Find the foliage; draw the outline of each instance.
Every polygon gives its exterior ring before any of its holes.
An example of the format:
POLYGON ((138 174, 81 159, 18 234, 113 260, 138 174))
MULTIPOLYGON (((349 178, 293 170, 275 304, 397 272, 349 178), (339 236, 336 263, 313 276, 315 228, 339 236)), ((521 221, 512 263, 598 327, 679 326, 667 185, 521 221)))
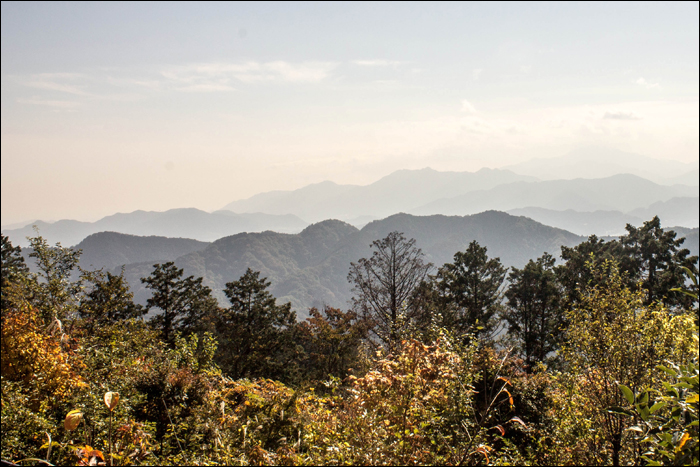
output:
POLYGON ((549 354, 557 349, 560 342, 561 330, 565 321, 561 301, 561 294, 554 270, 554 258, 546 253, 535 261, 530 260, 523 269, 514 269, 509 275, 510 286, 506 292, 508 307, 504 315, 505 320, 508 324, 508 332, 517 339, 519 352, 524 356, 527 367, 531 369, 536 362, 544 362, 549 354))
POLYGON ((289 357, 295 353, 294 338, 296 316, 289 303, 277 306, 275 298, 267 289, 271 283, 264 278, 259 278, 260 273, 248 269, 239 280, 227 283, 224 291, 232 306, 219 311, 215 322, 220 345, 217 361, 226 374, 235 378, 268 376, 280 378, 290 374, 289 357))
POLYGON ((103 326, 131 318, 138 318, 147 313, 143 306, 133 303, 133 294, 130 290, 124 278, 124 269, 119 276, 109 272, 105 273, 100 271, 93 274, 91 278, 91 290, 86 293, 78 309, 79 316, 83 319, 86 326, 103 326))
POLYGON ((165 341, 172 344, 174 337, 174 332, 179 331, 189 333, 201 330, 203 319, 216 309, 216 300, 212 297, 210 288, 202 285, 203 279, 190 276, 182 279, 185 270, 176 267, 172 261, 162 264, 155 264, 153 272, 147 277, 140 280, 153 292, 147 303, 148 309, 157 308, 163 311, 151 319, 152 323, 160 330, 165 341))
MULTIPOLYGON (((640 444, 645 451, 642 456, 648 465, 697 465, 699 460, 698 411, 699 380, 697 360, 681 367, 672 363, 671 368, 659 364, 658 369, 672 376, 673 382, 662 381, 664 390, 646 390, 635 395, 629 387, 620 384, 620 389, 634 409, 635 418, 639 421, 637 425, 631 426, 629 430, 636 433, 640 444)), ((629 414, 630 412, 617 408, 611 410, 629 414)))
POLYGON ((351 263, 348 281, 352 284, 355 295, 352 300, 354 310, 371 325, 370 331, 380 345, 386 345, 390 350, 401 340, 402 334, 412 317, 407 315, 409 300, 414 291, 426 277, 433 264, 423 262, 424 255, 420 248, 415 247, 415 239, 407 240, 401 232, 393 231, 383 239, 372 242, 371 247, 375 249, 370 259, 362 258, 356 263, 351 263))
POLYGON ((626 432, 630 421, 624 416, 608 411, 608 407, 621 407, 625 401, 617 386, 622 383, 636 391, 654 382, 653 368, 667 359, 687 359, 697 347, 693 350, 692 336, 694 324, 689 314, 674 316, 659 305, 645 306, 642 292, 633 292, 626 288, 615 263, 605 262, 600 269, 592 265, 594 275, 609 278, 600 285, 583 291, 581 305, 567 313, 569 324, 562 352, 572 379, 570 383, 580 391, 580 398, 586 410, 584 419, 589 420, 592 428, 599 431, 605 442, 605 450, 594 438, 586 440, 596 445, 589 445, 588 450, 598 452, 597 462, 611 462, 616 466, 625 459, 635 461, 636 454, 632 441, 626 432))
POLYGON ((365 322, 358 319, 357 314, 352 311, 343 312, 342 310, 325 306, 321 312, 315 308, 309 310, 310 317, 299 325, 298 338, 304 348, 306 356, 304 367, 306 377, 311 380, 323 380, 333 377, 343 379, 348 376, 353 368, 357 370, 363 347, 362 342, 367 334, 367 327, 365 322))
POLYGON ((1 310, 4 312, 9 306, 7 299, 7 295, 9 284, 15 281, 20 277, 26 277, 29 271, 26 265, 19 246, 14 247, 7 236, 2 235, 1 242, 1 272, 0 276, 1 298, 1 310))
POLYGON ((686 295, 671 292, 672 289, 683 286, 685 281, 684 268, 690 269, 694 274, 698 273, 696 265, 699 257, 691 256, 688 249, 682 248, 685 238, 676 239, 676 233, 672 231, 665 231, 661 228, 659 219, 656 215, 652 220, 645 222, 642 227, 636 228, 628 224, 626 228, 628 234, 620 238, 620 242, 623 247, 625 258, 620 262, 629 273, 629 280, 636 282, 641 282, 641 286, 648 292, 644 303, 649 304, 659 301, 663 302, 666 306, 679 306, 691 307, 693 303, 697 301, 686 295))
POLYGON ((481 247, 476 241, 472 241, 464 252, 455 253, 453 263, 447 263, 439 269, 436 277, 437 287, 441 293, 440 308, 443 312, 442 319, 442 325, 450 329, 457 335, 466 335, 476 330, 477 335, 488 336, 494 329, 496 325, 494 317, 501 307, 502 294, 500 289, 506 275, 506 270, 501 263, 499 258, 488 258, 486 247, 481 247))

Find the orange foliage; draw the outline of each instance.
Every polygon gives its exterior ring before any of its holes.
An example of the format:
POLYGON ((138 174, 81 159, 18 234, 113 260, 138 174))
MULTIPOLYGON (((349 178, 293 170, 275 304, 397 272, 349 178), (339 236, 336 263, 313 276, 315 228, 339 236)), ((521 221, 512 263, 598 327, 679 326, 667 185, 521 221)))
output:
POLYGON ((3 318, 1 348, 1 370, 4 379, 22 382, 29 391, 32 405, 37 408, 42 400, 48 400, 50 405, 69 396, 75 388, 86 386, 75 370, 82 365, 69 349, 64 351, 61 341, 62 335, 53 336, 43 330, 37 309, 25 304, 19 309, 9 310, 3 318))

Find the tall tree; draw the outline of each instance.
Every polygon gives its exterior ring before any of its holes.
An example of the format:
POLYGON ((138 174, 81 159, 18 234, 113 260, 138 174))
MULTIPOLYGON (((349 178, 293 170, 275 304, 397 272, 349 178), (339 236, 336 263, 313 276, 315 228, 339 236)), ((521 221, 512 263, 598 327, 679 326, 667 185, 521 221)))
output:
POLYGON ((34 259, 38 270, 37 275, 38 282, 33 294, 34 302, 41 312, 42 317, 46 322, 55 318, 62 319, 72 316, 77 309, 78 299, 82 289, 83 275, 76 281, 72 280, 74 271, 79 270, 79 261, 82 251, 64 247, 59 243, 52 247, 42 236, 29 237, 30 246, 32 250, 29 256, 34 259))
POLYGON ((339 309, 326 306, 320 312, 316 307, 309 310, 310 317, 299 325, 299 338, 305 349, 306 357, 306 372, 311 379, 321 380, 327 379, 329 375, 342 379, 346 377, 350 368, 354 366, 357 361, 361 343, 366 336, 366 324, 358 318, 357 314, 353 311, 344 312, 339 309))
POLYGON ((550 255, 546 253, 536 261, 530 260, 523 269, 514 268, 509 275, 510 286, 506 292, 508 307, 504 317, 509 325, 509 333, 518 339, 520 350, 529 369, 535 362, 544 361, 549 353, 557 349, 561 334, 560 329, 564 322, 564 314, 561 304, 561 293, 554 270, 555 259, 550 255))
POLYGON ((371 332, 379 344, 387 345, 391 351, 413 317, 408 306, 409 299, 415 290, 427 276, 433 264, 424 262, 424 255, 421 249, 415 246, 415 239, 407 240, 402 233, 393 231, 383 239, 374 241, 370 246, 374 249, 372 256, 351 264, 348 280, 353 286, 354 295, 352 299, 353 307, 371 326, 371 332))
POLYGON ((26 277, 29 271, 23 257, 19 246, 14 247, 7 236, 2 235, 1 256, 1 273, 0 277, 1 297, 1 309, 3 312, 10 306, 7 302, 8 287, 10 283, 20 277, 26 277))
POLYGON ((138 318, 145 314, 147 310, 143 306, 133 303, 133 295, 124 277, 124 270, 122 269, 121 274, 117 275, 107 272, 98 271, 93 274, 91 290, 85 294, 78 311, 80 316, 88 322, 90 327, 94 325, 103 326, 123 319, 138 318))
POLYGON ((502 297, 500 289, 503 283, 507 272, 501 263, 499 258, 489 258, 487 254, 487 248, 479 245, 476 241, 472 241, 464 252, 457 252, 454 256, 454 262, 445 264, 437 273, 437 285, 441 292, 441 297, 455 306, 442 306, 443 313, 451 313, 450 328, 459 335, 463 335, 469 332, 475 332, 480 335, 487 335, 492 331, 495 324, 493 318, 497 311, 501 308, 500 304, 502 297))
POLYGON ((186 334, 201 330, 205 317, 212 314, 217 308, 217 303, 211 294, 211 289, 201 284, 204 279, 191 276, 183 278, 184 270, 176 267, 172 261, 164 264, 154 264, 154 270, 148 277, 140 279, 152 292, 152 297, 147 300, 147 309, 157 308, 163 311, 152 318, 152 323, 161 330, 163 338, 168 343, 174 343, 174 331, 180 331, 186 334))
POLYGON ((217 330, 220 344, 217 355, 217 362, 226 373, 235 378, 252 377, 285 378, 292 369, 285 366, 294 350, 294 340, 292 334, 295 330, 296 316, 289 303, 277 306, 275 297, 267 290, 271 283, 265 278, 260 278, 260 272, 254 272, 249 268, 239 280, 227 283, 224 291, 232 306, 220 312, 217 318, 217 330))
POLYGON ((630 272, 630 279, 641 282, 643 289, 647 291, 646 305, 658 301, 668 306, 680 306, 691 307, 696 300, 689 296, 672 290, 684 286, 686 277, 682 267, 688 268, 694 275, 698 273, 697 264, 698 256, 690 256, 690 250, 681 247, 686 238, 676 239, 677 233, 671 230, 665 231, 660 227, 660 219, 656 216, 638 228, 627 223, 626 229, 628 233, 620 239, 626 257, 621 268, 630 272))

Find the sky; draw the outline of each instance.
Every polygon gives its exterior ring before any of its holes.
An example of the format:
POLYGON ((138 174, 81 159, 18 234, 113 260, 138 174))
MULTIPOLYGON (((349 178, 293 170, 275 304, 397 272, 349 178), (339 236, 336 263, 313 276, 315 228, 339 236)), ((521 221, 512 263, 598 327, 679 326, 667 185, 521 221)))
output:
POLYGON ((264 191, 294 189, 328 179, 337 183, 368 184, 398 169, 476 170, 482 167, 496 168, 533 158, 561 156, 574 149, 593 145, 686 162, 697 160, 699 151, 699 14, 697 2, 503 3, 165 3, 1 2, 1 164, 2 224, 66 218, 91 221, 116 212, 194 207, 210 211, 264 191))

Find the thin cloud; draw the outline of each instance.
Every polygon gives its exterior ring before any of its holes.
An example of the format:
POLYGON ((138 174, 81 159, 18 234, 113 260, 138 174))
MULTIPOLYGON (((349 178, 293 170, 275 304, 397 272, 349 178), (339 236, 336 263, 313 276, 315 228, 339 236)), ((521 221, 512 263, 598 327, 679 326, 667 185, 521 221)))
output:
POLYGON ((634 82, 637 84, 645 87, 648 89, 657 88, 659 87, 659 83, 651 83, 647 81, 642 77, 641 77, 634 82))
POLYGON ((80 84, 74 82, 78 80, 83 80, 87 77, 83 74, 65 73, 44 73, 32 75, 27 79, 19 82, 26 86, 38 89, 57 91, 82 96, 88 96, 91 94, 84 90, 80 84))
POLYGON ((466 112, 472 114, 476 114, 477 112, 476 108, 467 100, 465 99, 461 101, 461 110, 462 112, 466 112))
POLYGON ((73 110, 80 106, 78 102, 58 100, 50 100, 42 99, 37 96, 28 99, 20 98, 16 99, 18 103, 42 106, 63 110, 73 110))
POLYGON ((374 60, 356 60, 352 61, 352 63, 359 66, 374 67, 378 67, 397 66, 402 64, 403 62, 399 61, 395 61, 376 59, 374 60))
POLYGON ((270 82, 308 83, 317 83, 326 79, 337 65, 333 62, 312 62, 292 63, 284 61, 262 62, 249 61, 241 63, 216 63, 194 64, 179 67, 175 67, 162 71, 161 75, 172 83, 181 83, 173 88, 177 90, 184 90, 229 91, 235 89, 228 83, 232 79, 245 83, 270 82))
POLYGON ((603 116, 602 119, 621 120, 641 120, 641 117, 637 115, 632 112, 622 111, 606 111, 603 116))

